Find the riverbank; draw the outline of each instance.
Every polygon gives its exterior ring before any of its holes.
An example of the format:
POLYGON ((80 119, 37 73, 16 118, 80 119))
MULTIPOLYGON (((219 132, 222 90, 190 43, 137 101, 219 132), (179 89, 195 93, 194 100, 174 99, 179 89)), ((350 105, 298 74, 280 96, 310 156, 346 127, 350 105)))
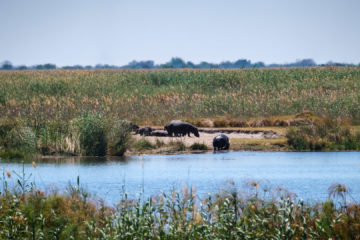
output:
MULTIPOLYGON (((142 141, 145 146, 144 148, 138 148, 130 147, 126 154, 127 155, 154 154, 178 154, 197 153, 212 152, 213 150, 212 142, 215 136, 222 133, 227 135, 230 140, 230 149, 227 151, 290 151, 287 145, 287 141, 285 137, 287 129, 286 127, 274 127, 252 128, 199 128, 200 137, 195 137, 194 135, 181 137, 159 136, 141 136, 138 134, 133 135, 134 141, 142 141)), ((156 126, 151 128, 155 131, 164 129, 156 126)))
MULTIPOLYGON (((122 134, 114 138, 113 142, 119 141, 122 145, 120 155, 132 156, 145 154, 150 155, 161 155, 212 153, 213 149, 212 142, 215 136, 219 134, 224 134, 228 136, 230 141, 230 149, 219 152, 255 151, 272 152, 313 151, 335 151, 359 150, 360 136, 360 126, 342 126, 335 122, 326 123, 327 120, 320 120, 326 122, 319 124, 310 124, 294 127, 287 126, 287 127, 276 126, 272 127, 257 127, 199 128, 200 137, 191 136, 173 137, 169 136, 163 131, 163 127, 157 126, 151 128, 156 132, 162 132, 161 136, 142 136, 133 132, 125 131, 118 128, 116 130, 122 134)), ((25 152, 23 147, 18 151, 0 151, 0 158, 6 159, 21 158, 28 156, 48 157, 61 156, 88 156, 79 152, 75 152, 70 148, 72 143, 66 137, 63 145, 59 145, 61 150, 44 152, 40 155, 35 152, 30 153, 25 152)), ((88 142, 90 150, 97 140, 94 138, 92 143, 88 142)), ((108 151, 106 155, 110 156, 114 155, 108 151)), ((92 134, 88 137, 94 137, 92 134)))

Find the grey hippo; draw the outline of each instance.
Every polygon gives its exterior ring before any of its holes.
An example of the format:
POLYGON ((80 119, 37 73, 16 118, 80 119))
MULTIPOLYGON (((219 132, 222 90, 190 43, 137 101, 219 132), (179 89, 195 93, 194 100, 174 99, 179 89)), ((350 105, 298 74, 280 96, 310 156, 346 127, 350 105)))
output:
POLYGON ((166 130, 167 131, 169 136, 178 136, 183 136, 188 135, 190 138, 190 133, 192 133, 197 137, 199 137, 200 136, 197 128, 191 124, 186 122, 183 122, 179 120, 173 120, 164 126, 164 130, 166 130))
POLYGON ((229 138, 224 134, 219 134, 213 139, 213 143, 214 151, 219 150, 228 150, 230 145, 229 140, 229 138))

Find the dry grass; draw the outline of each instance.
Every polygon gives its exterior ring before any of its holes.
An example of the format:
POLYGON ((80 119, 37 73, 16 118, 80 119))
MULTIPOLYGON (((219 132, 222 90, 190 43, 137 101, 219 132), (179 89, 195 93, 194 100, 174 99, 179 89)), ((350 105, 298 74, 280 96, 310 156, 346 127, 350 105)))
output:
MULTIPOLYGON (((317 67, 315 68, 276 69, 218 70, 140 70, 136 71, 124 70, 79 70, 73 71, 65 70, 43 71, 0 71, 0 115, 6 117, 16 117, 32 119, 32 124, 41 125, 44 121, 54 119, 70 120, 77 116, 82 109, 91 112, 102 112, 104 116, 114 115, 121 119, 133 120, 139 124, 162 125, 171 119, 210 119, 220 126, 227 124, 229 119, 237 119, 234 123, 255 118, 267 118, 271 121, 274 116, 281 116, 292 115, 308 110, 319 116, 326 115, 334 118, 339 117, 356 122, 360 117, 359 101, 360 89, 360 67, 339 67, 333 68, 317 67)), ((212 123, 199 121, 206 127, 212 123)))

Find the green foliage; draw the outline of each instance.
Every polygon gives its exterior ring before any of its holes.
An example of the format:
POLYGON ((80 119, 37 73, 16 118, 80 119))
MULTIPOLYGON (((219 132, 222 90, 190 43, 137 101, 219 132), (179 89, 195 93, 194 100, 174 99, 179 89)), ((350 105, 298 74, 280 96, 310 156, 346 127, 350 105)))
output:
POLYGON ((148 140, 144 138, 141 138, 141 139, 135 142, 133 146, 135 149, 139 151, 144 150, 150 150, 155 148, 155 146, 148 140))
POLYGON ((83 109, 90 112, 102 112, 103 116, 117 116, 121 119, 130 119, 139 123, 161 125, 173 119, 186 119, 227 117, 237 119, 245 119, 255 117, 268 117, 280 115, 289 115, 309 110, 317 116, 327 115, 333 118, 341 117, 358 123, 360 117, 360 67, 316 67, 310 68, 223 70, 191 70, 187 69, 179 70, 82 70, 22 71, 0 72, 0 89, 6 89, 6 96, 0 98, 0 102, 7 103, 0 106, 0 114, 7 117, 16 116, 23 118, 34 119, 34 124, 38 125, 45 120, 59 119, 69 121, 79 115, 83 109))
POLYGON ((87 112, 83 112, 83 114, 79 117, 74 120, 74 125, 79 135, 80 144, 83 155, 90 156, 105 156, 107 148, 106 133, 106 127, 104 123, 104 120, 101 115, 97 114, 92 114, 87 112))
POLYGON ((190 147, 191 150, 208 150, 208 148, 206 144, 202 143, 193 143, 190 147))
POLYGON ((118 156, 122 156, 125 152, 129 145, 131 138, 131 126, 129 122, 128 121, 120 120, 115 120, 115 121, 111 123, 111 126, 107 133, 108 150, 108 154, 111 155, 118 156))
POLYGON ((0 239, 171 239, 358 239, 360 230, 360 207, 358 203, 350 203, 346 207, 335 205, 333 199, 313 205, 306 204, 301 200, 297 201, 289 197, 287 191, 270 193, 277 197, 270 200, 261 199, 257 195, 261 188, 257 185, 252 185, 257 190, 250 195, 239 192, 235 189, 220 192, 215 195, 202 199, 196 193, 196 188, 179 190, 146 199, 128 199, 126 192, 115 208, 107 206, 102 203, 96 204, 92 201, 88 201, 89 194, 81 187, 79 177, 76 186, 69 186, 68 194, 62 194, 54 193, 47 195, 40 190, 33 189, 33 185, 23 181, 29 177, 24 174, 15 174, 18 178, 18 183, 22 189, 21 193, 6 191, 0 193, 0 239))
POLYGON ((340 121, 328 119, 324 119, 323 121, 316 121, 312 124, 300 126, 296 128, 292 128, 287 132, 286 137, 287 137, 289 146, 298 151, 303 151, 340 150, 360 150, 360 133, 354 133, 351 128, 340 121))
POLYGON ((17 151, 9 150, 4 151, 0 152, 0 158, 7 159, 18 159, 23 158, 26 156, 22 153, 17 151))
POLYGON ((155 146, 158 148, 164 147, 166 145, 164 141, 163 141, 158 138, 156 138, 155 146))
POLYGON ((13 152, 21 152, 27 154, 34 154, 37 150, 37 139, 35 134, 31 128, 27 126, 22 122, 18 120, 10 118, 5 118, 0 120, 0 144, 11 157, 13 152))
POLYGON ((9 149, 15 149, 21 151, 25 153, 35 153, 37 148, 37 139, 35 135, 35 134, 30 127, 19 127, 11 130, 7 135, 5 139, 6 139, 7 144, 6 144, 9 149))
POLYGON ((173 151, 185 151, 186 149, 186 148, 185 144, 181 141, 171 141, 167 144, 172 148, 173 151))

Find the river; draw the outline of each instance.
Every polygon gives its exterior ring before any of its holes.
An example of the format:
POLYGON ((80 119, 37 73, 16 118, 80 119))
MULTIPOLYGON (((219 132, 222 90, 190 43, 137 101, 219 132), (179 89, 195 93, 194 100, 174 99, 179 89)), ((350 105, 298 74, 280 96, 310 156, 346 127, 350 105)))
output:
MULTIPOLYGON (((132 197, 138 197, 141 191, 144 197, 152 196, 163 192, 170 192, 172 188, 179 189, 196 186, 197 193, 201 196, 218 192, 222 189, 229 189, 236 188, 244 192, 258 191, 260 195, 266 190, 282 188, 296 194, 298 199, 314 202, 328 199, 328 189, 331 184, 338 183, 346 185, 351 191, 348 199, 355 201, 360 201, 360 152, 328 152, 306 153, 282 152, 228 152, 230 153, 169 155, 134 156, 122 158, 111 157, 107 158, 82 158, 74 157, 35 159, 27 159, 24 163, 24 171, 27 176, 31 176, 28 182, 33 182, 39 188, 47 192, 55 190, 64 191, 69 184, 75 185, 79 175, 81 185, 95 198, 101 198, 108 204, 113 204, 120 200, 124 190, 132 197), (248 185, 255 180, 259 185, 257 189, 248 185), (36 161, 36 168, 32 165, 32 161, 36 161)), ((15 173, 21 174, 23 165, 22 161, 6 160, 0 160, 0 166, 11 173, 11 178, 6 177, 10 187, 16 186, 17 177, 15 173)))

